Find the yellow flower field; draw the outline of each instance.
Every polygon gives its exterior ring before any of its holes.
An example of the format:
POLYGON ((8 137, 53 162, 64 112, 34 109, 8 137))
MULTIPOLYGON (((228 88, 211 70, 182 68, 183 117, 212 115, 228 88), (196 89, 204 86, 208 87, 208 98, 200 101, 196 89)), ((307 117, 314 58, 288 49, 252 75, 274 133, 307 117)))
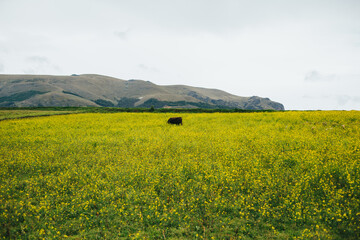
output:
POLYGON ((360 239, 360 111, 320 111, 316 112, 233 113, 190 114, 146 113, 80 114, 0 121, 0 237, 7 239, 63 239, 68 237, 94 239, 360 239), (182 115, 184 126, 166 125, 167 118, 182 115))

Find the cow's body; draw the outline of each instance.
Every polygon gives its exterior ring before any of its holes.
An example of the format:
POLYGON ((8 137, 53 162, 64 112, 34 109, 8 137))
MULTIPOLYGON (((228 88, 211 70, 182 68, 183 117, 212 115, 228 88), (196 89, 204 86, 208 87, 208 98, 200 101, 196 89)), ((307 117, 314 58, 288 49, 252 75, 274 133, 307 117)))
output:
POLYGON ((173 118, 168 118, 170 119, 166 122, 169 124, 173 124, 180 125, 181 124, 182 126, 182 117, 177 117, 173 118))

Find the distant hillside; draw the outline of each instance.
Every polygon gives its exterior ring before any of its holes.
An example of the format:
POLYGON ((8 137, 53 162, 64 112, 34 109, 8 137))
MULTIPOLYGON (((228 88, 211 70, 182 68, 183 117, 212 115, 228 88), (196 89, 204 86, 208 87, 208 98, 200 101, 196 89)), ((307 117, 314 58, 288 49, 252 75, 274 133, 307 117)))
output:
POLYGON ((39 75, 0 75, 0 107, 27 107, 50 106, 94 106, 117 107, 149 107, 153 106, 157 108, 232 108, 261 110, 265 109, 284 110, 284 106, 280 103, 274 102, 267 98, 255 97, 242 97, 230 94, 221 90, 201 88, 182 85, 159 86, 148 81, 138 80, 124 80, 100 75, 86 74, 84 75, 61 76, 39 75))

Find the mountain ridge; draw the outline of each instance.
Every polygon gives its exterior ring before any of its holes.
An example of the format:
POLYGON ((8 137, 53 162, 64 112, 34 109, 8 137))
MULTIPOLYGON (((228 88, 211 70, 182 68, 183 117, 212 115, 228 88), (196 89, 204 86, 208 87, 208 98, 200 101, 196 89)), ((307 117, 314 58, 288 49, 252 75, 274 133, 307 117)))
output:
POLYGON ((0 74, 0 107, 21 107, 54 106, 66 107, 67 106, 85 106, 126 107, 146 107, 153 106, 157 108, 232 108, 262 110, 266 109, 279 110, 284 110, 284 106, 280 103, 272 101, 268 98, 264 98, 255 96, 249 97, 243 97, 231 94, 219 89, 213 89, 183 85, 158 85, 149 81, 132 79, 128 80, 124 80, 108 76, 93 74, 87 74, 66 76, 52 75, 10 75, 0 74))

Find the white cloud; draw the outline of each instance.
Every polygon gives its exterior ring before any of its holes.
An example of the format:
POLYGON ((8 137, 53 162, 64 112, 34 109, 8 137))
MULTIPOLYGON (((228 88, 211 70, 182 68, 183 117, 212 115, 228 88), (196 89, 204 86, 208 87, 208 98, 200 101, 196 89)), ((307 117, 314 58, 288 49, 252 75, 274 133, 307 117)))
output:
POLYGON ((307 73, 305 77, 305 81, 314 82, 321 81, 325 82, 336 81, 340 80, 340 78, 339 76, 335 74, 325 75, 321 74, 317 71, 311 71, 307 73))
POLYGON ((129 32, 131 31, 128 30, 124 30, 126 31, 116 31, 115 30, 114 35, 122 40, 126 40, 128 37, 129 32))
POLYGON ((358 104, 360 103, 360 95, 358 96, 341 95, 337 95, 339 96, 335 96, 337 100, 339 105, 342 106, 358 104))
POLYGON ((34 62, 40 64, 48 64, 49 62, 49 61, 46 57, 40 56, 31 56, 26 59, 26 60, 30 62, 34 62))
POLYGON ((26 68, 22 70, 23 73, 30 74, 40 74, 38 73, 47 74, 53 72, 60 72, 60 67, 59 67, 56 65, 51 63, 51 62, 47 57, 41 56, 30 56, 26 58, 25 57, 26 67, 26 68))
POLYGON ((342 95, 340 96, 336 96, 337 100, 339 105, 342 106, 346 105, 348 102, 352 100, 352 97, 351 97, 347 95, 342 95))

